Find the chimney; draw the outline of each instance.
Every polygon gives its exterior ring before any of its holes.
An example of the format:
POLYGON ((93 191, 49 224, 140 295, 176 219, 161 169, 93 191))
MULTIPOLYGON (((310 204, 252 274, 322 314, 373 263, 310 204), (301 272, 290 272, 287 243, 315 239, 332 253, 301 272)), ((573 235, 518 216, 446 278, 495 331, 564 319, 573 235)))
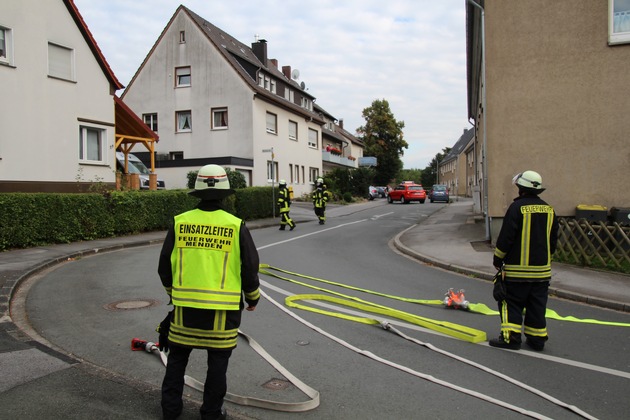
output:
POLYGON ((270 59, 271 64, 276 68, 278 68, 278 60, 276 59, 270 59))
POLYGON ((283 66, 282 68, 282 72, 287 79, 291 79, 291 66, 283 66))
POLYGON ((256 42, 252 43, 252 50, 254 54, 264 66, 267 66, 267 45, 266 40, 262 39, 261 39, 256 42))
POLYGON ((341 129, 345 128, 343 126, 344 124, 344 120, 342 119, 340 119, 338 123, 338 124, 341 129))

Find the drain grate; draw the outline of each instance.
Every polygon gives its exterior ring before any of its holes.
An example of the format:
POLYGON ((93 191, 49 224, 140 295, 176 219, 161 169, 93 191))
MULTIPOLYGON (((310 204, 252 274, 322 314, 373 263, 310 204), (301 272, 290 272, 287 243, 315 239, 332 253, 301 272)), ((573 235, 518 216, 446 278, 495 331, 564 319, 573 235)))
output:
POLYGON ((123 300, 110 303, 103 306, 105 310, 114 311, 123 311, 130 310, 143 309, 155 306, 161 302, 153 299, 133 299, 131 300, 123 300))
POLYGON ((290 384, 290 382, 280 379, 274 378, 262 385, 265 388, 272 390, 283 390, 288 388, 290 384))

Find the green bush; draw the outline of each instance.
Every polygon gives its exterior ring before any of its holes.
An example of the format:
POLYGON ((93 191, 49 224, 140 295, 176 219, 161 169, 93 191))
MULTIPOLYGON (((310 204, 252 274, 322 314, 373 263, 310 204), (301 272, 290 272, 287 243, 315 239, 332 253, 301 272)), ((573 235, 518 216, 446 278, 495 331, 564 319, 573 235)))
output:
MULTIPOLYGON (((175 215, 195 208, 200 200, 188 194, 188 190, 164 190, 160 191, 115 191, 104 194, 87 193, 83 194, 13 193, 0 193, 0 251, 15 248, 25 248, 55 243, 65 243, 169 229, 175 215)), ((224 206, 227 211, 245 220, 253 220, 272 216, 273 212, 272 188, 268 187, 250 187, 236 190, 235 194, 224 200, 224 206)))

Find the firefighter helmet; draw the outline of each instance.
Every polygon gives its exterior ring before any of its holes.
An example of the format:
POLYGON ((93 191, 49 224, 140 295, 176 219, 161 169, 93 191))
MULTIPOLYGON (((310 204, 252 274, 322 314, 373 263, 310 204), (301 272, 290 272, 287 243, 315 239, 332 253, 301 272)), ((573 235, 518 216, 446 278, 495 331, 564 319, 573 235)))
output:
POLYGON ((287 184, 286 180, 282 179, 279 182, 279 186, 282 187, 282 186, 286 186, 287 184))
POLYGON ((528 170, 518 174, 513 178, 513 182, 519 189, 523 189, 530 192, 539 193, 545 190, 542 186, 542 177, 535 171, 528 170))
POLYGON ((198 172, 194 188, 195 189, 189 193, 196 197, 204 199, 222 199, 234 193, 234 190, 230 188, 229 179, 226 172, 221 166, 214 164, 204 165, 198 172))

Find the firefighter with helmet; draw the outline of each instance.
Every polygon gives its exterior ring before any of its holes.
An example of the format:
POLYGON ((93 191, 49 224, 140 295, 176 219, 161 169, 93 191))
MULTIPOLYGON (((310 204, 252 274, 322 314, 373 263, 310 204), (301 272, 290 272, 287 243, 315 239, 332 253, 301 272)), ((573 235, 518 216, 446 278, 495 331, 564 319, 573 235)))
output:
POLYGON ((287 184, 285 180, 279 180, 279 195, 277 200, 277 204, 281 218, 279 230, 285 230, 287 224, 292 232, 297 224, 289 217, 289 212, 291 201, 290 193, 287 187, 287 184))
POLYGON ((201 200, 195 209, 177 215, 168 231, 159 256, 158 274, 173 306, 172 310, 158 327, 160 350, 168 353, 166 370, 162 384, 162 413, 164 419, 177 418, 183 411, 183 393, 185 372, 192 349, 207 350, 207 373, 203 393, 203 402, 200 409, 201 418, 216 419, 227 419, 223 403, 227 391, 226 374, 232 350, 236 347, 239 328, 243 309, 254 311, 260 299, 258 271, 259 265, 259 255, 250 233, 242 220, 224 210, 222 203, 224 198, 234 193, 225 170, 221 166, 210 164, 199 169, 194 189, 189 194, 201 200))
POLYGON ((541 175, 536 172, 530 170, 517 174, 512 180, 518 189, 518 195, 506 211, 497 241, 492 263, 503 276, 496 279, 493 295, 498 304, 501 320, 501 332, 499 337, 488 341, 490 346, 514 350, 520 349, 522 330, 526 338, 526 345, 536 351, 542 351, 548 338, 545 317, 551 273, 551 258, 557 247, 558 223, 554 209, 538 196, 544 191, 541 175))
POLYGON ((322 178, 318 178, 316 182, 316 188, 312 196, 314 207, 314 211, 319 220, 319 224, 321 225, 325 224, 325 214, 326 204, 328 200, 328 193, 324 184, 322 178))

